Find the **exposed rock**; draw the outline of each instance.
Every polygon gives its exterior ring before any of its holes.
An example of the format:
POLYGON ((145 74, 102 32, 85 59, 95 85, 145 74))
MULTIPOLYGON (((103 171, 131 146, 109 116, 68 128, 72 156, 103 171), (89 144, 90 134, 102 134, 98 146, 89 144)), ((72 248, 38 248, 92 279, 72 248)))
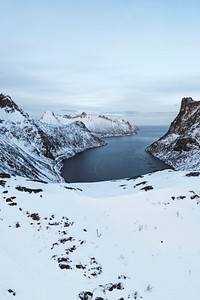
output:
POLYGON ((141 189, 141 190, 148 191, 153 189, 153 187, 151 186, 146 186, 142 188, 141 189))
POLYGON ((11 175, 6 173, 0 173, 0 178, 11 178, 11 175))
POLYGON ((200 101, 194 101, 191 97, 182 99, 180 111, 177 116, 171 124, 169 129, 165 135, 157 141, 150 145, 146 150, 154 156, 162 160, 177 170, 200 170, 200 101))
POLYGON ((16 188, 18 191, 32 193, 38 193, 44 191, 41 189, 36 189, 28 188, 20 186, 17 186, 16 188))
POLYGON ((12 100, 10 96, 5 95, 1 93, 0 96, 0 108, 3 108, 6 113, 11 114, 17 111, 23 116, 26 118, 28 118, 28 114, 24 113, 23 110, 18 107, 16 103, 12 100))
POLYGON ((184 176, 191 177, 196 177, 200 176, 200 172, 191 172, 189 173, 188 173, 184 176))

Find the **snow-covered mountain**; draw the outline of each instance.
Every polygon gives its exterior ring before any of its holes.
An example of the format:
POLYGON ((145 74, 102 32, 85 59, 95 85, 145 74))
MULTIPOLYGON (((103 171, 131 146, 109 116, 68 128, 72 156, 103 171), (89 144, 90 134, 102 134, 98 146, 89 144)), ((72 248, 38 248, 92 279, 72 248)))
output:
POLYGON ((199 205, 200 201, 199 180, 200 173, 194 173, 178 172, 166 170, 132 179, 88 184, 81 184, 77 186, 61 183, 46 184, 4 174, 0 174, 0 190, 2 197, 0 207, 0 299, 33 300, 132 300, 136 299, 151 300, 199 300, 200 290, 199 282, 200 272, 200 241, 199 237, 200 217, 199 205))
POLYGON ((101 115, 97 116, 89 114, 83 113, 79 115, 66 115, 64 116, 56 115, 52 112, 48 111, 41 117, 40 122, 47 124, 51 124, 57 126, 65 125, 75 121, 79 121, 83 122, 88 129, 93 133, 98 135, 102 137, 113 136, 118 136, 129 135, 137 132, 137 127, 124 120, 113 120, 105 116, 101 115))
MULTIPOLYGON (((91 134, 82 122, 75 122, 68 125, 36 122, 25 113, 8 96, 0 95, 0 191, 1 195, 0 210, 0 299, 33 300, 130 300, 138 299, 151 300, 199 300, 200 289, 199 285, 200 269, 200 244, 199 233, 200 217, 199 213, 200 197, 199 182, 200 172, 196 171, 189 172, 167 170, 117 181, 73 185, 61 182, 57 183, 38 182, 34 179, 53 181, 60 181, 57 163, 60 157, 71 155, 86 148, 101 145, 102 141, 91 134), (10 176, 6 171, 29 177, 10 176)), ((188 135, 198 141, 199 103, 190 100, 183 100, 180 114, 171 125, 167 135, 185 136, 188 126, 193 130, 188 130, 188 135)), ((186 147, 179 153, 194 151, 188 141, 183 145, 177 141, 179 147, 186 147)), ((176 150, 172 149, 172 155, 176 150)))
POLYGON ((174 121, 172 122, 168 131, 164 136, 157 141, 150 145, 147 149, 147 151, 156 157, 162 160, 177 170, 200 170, 200 101, 195 101, 191 98, 183 98, 182 101, 180 111, 174 121))
POLYGON ((72 156, 79 152, 89 148, 100 146, 106 144, 104 142, 89 132, 89 131, 82 122, 74 122, 65 126, 57 127, 39 122, 32 119, 17 106, 10 97, 0 94, 0 172, 8 172, 12 174, 29 177, 35 179, 51 181, 58 181, 62 180, 59 174, 60 162, 63 158, 67 158, 72 156))

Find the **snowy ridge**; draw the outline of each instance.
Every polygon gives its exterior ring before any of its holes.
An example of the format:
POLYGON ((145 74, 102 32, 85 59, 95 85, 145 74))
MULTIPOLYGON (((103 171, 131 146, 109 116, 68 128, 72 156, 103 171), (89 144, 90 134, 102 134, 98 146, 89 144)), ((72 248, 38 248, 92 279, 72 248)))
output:
POLYGON ((90 133, 83 123, 79 122, 73 122, 67 126, 55 127, 56 126, 41 123, 32 119, 15 104, 10 97, 0 94, 0 170, 3 172, 8 172, 12 174, 28 177, 34 179, 53 181, 62 181, 60 174, 61 160, 72 156, 79 152, 83 151, 90 148, 105 145, 105 142, 90 133))
POLYGON ((161 138, 157 141, 150 145, 147 149, 147 151, 156 157, 162 160, 166 163, 173 167, 177 170, 194 170, 192 169, 200 170, 200 101, 195 101, 191 98, 183 98, 181 105, 180 112, 172 123, 167 133, 161 138))
POLYGON ((68 124, 75 121, 79 121, 83 122, 88 129, 93 133, 98 135, 102 137, 113 136, 118 136, 129 135, 137 132, 137 127, 124 120, 113 120, 105 116, 100 115, 98 116, 87 114, 84 111, 82 114, 78 115, 66 115, 64 116, 56 115, 52 112, 48 111, 41 117, 40 122, 59 126, 68 124))
POLYGON ((33 300, 115 300, 122 299, 167 300, 171 299, 198 300, 200 291, 199 282, 200 271, 199 206, 200 201, 199 180, 200 173, 196 172, 188 173, 165 170, 160 172, 125 180, 86 184, 71 185, 62 183, 46 184, 4 174, 0 174, 0 191, 2 195, 0 210, 0 258, 0 299, 33 300))

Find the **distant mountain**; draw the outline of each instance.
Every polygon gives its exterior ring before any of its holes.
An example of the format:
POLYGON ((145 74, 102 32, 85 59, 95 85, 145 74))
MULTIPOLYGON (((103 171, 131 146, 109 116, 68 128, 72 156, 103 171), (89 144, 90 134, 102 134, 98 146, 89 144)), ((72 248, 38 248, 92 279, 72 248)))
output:
POLYGON ((75 121, 79 121, 83 122, 88 129, 93 133, 98 135, 102 137, 114 136, 118 136, 129 135, 137 132, 137 127, 124 120, 114 120, 102 115, 97 116, 95 115, 83 113, 78 115, 63 115, 65 116, 56 115, 52 112, 48 111, 41 117, 40 122, 57 126, 60 126, 68 124, 75 121))
POLYGON ((188 98, 183 98, 182 101, 180 111, 174 121, 172 122, 168 131, 164 136, 157 141, 152 144, 147 148, 147 152, 162 160, 177 170, 200 170, 200 101, 195 101, 190 97, 188 98))
POLYGON ((39 122, 32 119, 8 96, 0 94, 0 172, 8 172, 15 175, 25 176, 34 179, 52 181, 58 181, 62 180, 59 171, 61 160, 72 156, 79 152, 89 148, 100 146, 106 143, 89 132, 89 131, 82 122, 74 122, 65 126, 57 127, 39 122))

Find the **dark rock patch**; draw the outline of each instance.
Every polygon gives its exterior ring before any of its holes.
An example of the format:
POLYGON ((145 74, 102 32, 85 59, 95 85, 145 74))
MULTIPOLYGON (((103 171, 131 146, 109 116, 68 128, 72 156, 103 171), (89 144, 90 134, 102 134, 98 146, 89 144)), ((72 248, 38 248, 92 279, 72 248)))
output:
POLYGON ((17 203, 16 202, 12 202, 12 203, 7 204, 10 206, 17 206, 17 203))
POLYGON ((200 198, 200 196, 196 194, 192 195, 190 198, 191 200, 200 198))
POLYGON ((17 222, 15 226, 17 228, 21 227, 19 222, 17 222))
POLYGON ((186 196, 183 196, 181 195, 176 198, 179 200, 181 199, 182 200, 186 198, 186 196))
POLYGON ((58 263, 64 262, 68 263, 71 262, 69 258, 65 257, 61 257, 57 259, 58 263))
POLYGON ((34 213, 30 214, 30 217, 35 221, 39 221, 40 219, 40 217, 38 213, 34 213))
POLYGON ((65 250, 66 254, 68 255, 70 253, 74 252, 76 250, 76 246, 74 244, 73 246, 65 250))
POLYGON ((12 201, 17 197, 13 196, 13 197, 7 198, 6 197, 6 202, 7 202, 9 206, 17 206, 17 203, 12 201))
POLYGON ((97 261, 95 257, 91 257, 93 258, 90 258, 90 267, 88 269, 89 274, 85 273, 85 277, 86 275, 88 278, 92 278, 89 276, 96 277, 102 273, 102 268, 101 266, 97 261))
POLYGON ((11 295, 16 296, 16 292, 15 292, 11 289, 6 290, 9 292, 7 293, 13 294, 11 295))
POLYGON ((22 186, 19 186, 15 187, 18 191, 32 193, 38 193, 44 191, 41 189, 35 189, 23 187, 22 186))
POLYGON ((78 188, 71 187, 65 186, 64 186, 65 189, 74 190, 82 191, 82 189, 78 188))
POLYGON ((0 180, 0 186, 5 187, 6 181, 4 180, 0 180))
POLYGON ((191 172, 189 173, 188 173, 184 176, 191 177, 195 177, 200 176, 200 172, 191 172))
POLYGON ((66 270, 72 269, 71 266, 66 264, 67 265, 63 264, 59 264, 60 269, 68 269, 66 270))
POLYGON ((153 189, 153 187, 151 186, 147 186, 140 189, 141 190, 148 191, 153 189))
POLYGON ((82 270, 86 269, 86 266, 84 266, 81 264, 77 264, 76 267, 78 269, 84 269, 82 270))
POLYGON ((111 283, 106 285, 105 288, 107 290, 111 292, 112 291, 115 289, 119 290, 123 290, 124 288, 123 284, 120 282, 118 283, 114 283, 116 284, 111 283))
POLYGON ((49 221, 48 225, 51 226, 57 226, 61 223, 57 222, 54 222, 50 223, 49 221))
POLYGON ((0 173, 0 178, 11 178, 11 175, 6 173, 0 173))
POLYGON ((146 184, 147 182, 148 181, 143 181, 139 183, 138 183, 133 187, 135 187, 146 184))
POLYGON ((91 300, 93 296, 93 293, 89 291, 81 291, 83 292, 79 293, 79 299, 84 300, 91 300))

